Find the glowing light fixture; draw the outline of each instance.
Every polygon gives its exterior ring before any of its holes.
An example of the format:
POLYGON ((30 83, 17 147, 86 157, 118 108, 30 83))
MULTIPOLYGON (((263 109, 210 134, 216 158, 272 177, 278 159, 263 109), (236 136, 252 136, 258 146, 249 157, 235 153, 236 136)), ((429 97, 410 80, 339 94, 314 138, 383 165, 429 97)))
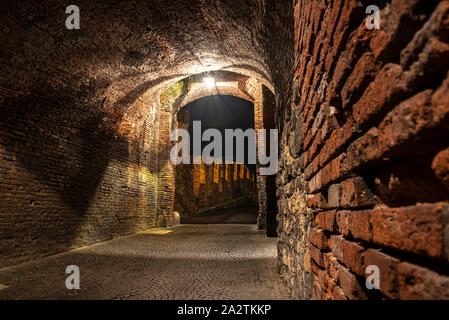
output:
POLYGON ((215 85, 215 79, 212 77, 206 77, 205 79, 204 77, 204 82, 207 88, 212 89, 215 85))

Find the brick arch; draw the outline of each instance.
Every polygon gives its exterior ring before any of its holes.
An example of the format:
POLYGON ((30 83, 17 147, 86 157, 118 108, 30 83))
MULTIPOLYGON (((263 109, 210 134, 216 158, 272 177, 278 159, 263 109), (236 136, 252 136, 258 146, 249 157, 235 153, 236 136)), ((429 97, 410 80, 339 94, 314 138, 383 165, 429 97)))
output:
POLYGON ((255 100, 247 90, 246 85, 255 82, 262 84, 274 92, 275 90, 272 79, 265 68, 249 64, 244 64, 242 59, 241 64, 234 64, 222 66, 212 71, 208 68, 198 68, 196 73, 181 73, 149 79, 145 76, 143 81, 141 75, 136 78, 144 82, 136 88, 134 84, 129 83, 130 79, 137 77, 120 77, 116 79, 106 88, 97 93, 97 99, 102 101, 101 108, 105 115, 103 119, 103 126, 123 136, 136 136, 138 132, 146 113, 151 112, 151 105, 167 90, 180 81, 187 79, 193 79, 201 81, 198 77, 209 72, 216 74, 226 82, 226 85, 221 86, 216 89, 212 90, 200 85, 193 88, 191 93, 181 100, 179 108, 195 100, 208 95, 219 94, 232 95, 253 102, 255 100))
MULTIPOLYGON (((181 114, 182 108, 194 101, 207 96, 216 95, 228 95, 237 97, 254 103, 254 116, 255 130, 264 129, 275 129, 274 119, 275 107, 275 97, 272 89, 266 86, 257 79, 248 77, 242 74, 227 72, 221 72, 213 74, 217 85, 213 88, 207 88, 203 81, 204 74, 196 75, 191 79, 188 91, 176 99, 172 99, 172 129, 185 125, 185 123, 178 123, 177 118, 181 114)), ((259 208, 259 217, 257 223, 259 228, 265 230, 269 236, 277 236, 276 231, 277 223, 276 219, 277 211, 275 176, 260 176, 258 173, 255 178, 257 187, 257 200, 259 208)), ((176 191, 175 187, 170 189, 170 208, 174 208, 174 195, 176 191)), ((256 132, 256 144, 258 153, 259 140, 256 132)), ((174 177, 170 176, 169 184, 173 185, 174 177)), ((259 172, 260 163, 257 163, 257 172, 259 172)), ((173 214, 170 210, 169 215, 173 214)), ((172 168, 174 172, 176 168, 172 168)))
POLYGON ((226 71, 217 71, 219 72, 197 74, 189 78, 189 89, 180 97, 174 102, 172 111, 174 115, 182 108, 192 102, 207 96, 216 95, 228 95, 237 97, 251 102, 255 104, 259 102, 259 97, 253 89, 264 82, 262 82, 256 78, 252 78, 244 74, 226 71), (203 77, 212 76, 215 80, 215 86, 212 88, 207 88, 203 80, 203 77))
POLYGON ((236 97, 255 103, 255 99, 245 92, 238 88, 231 86, 221 86, 217 88, 209 89, 205 87, 201 86, 201 87, 191 90, 187 93, 185 97, 180 104, 177 111, 181 110, 185 106, 192 102, 208 96, 221 95, 227 95, 236 97))

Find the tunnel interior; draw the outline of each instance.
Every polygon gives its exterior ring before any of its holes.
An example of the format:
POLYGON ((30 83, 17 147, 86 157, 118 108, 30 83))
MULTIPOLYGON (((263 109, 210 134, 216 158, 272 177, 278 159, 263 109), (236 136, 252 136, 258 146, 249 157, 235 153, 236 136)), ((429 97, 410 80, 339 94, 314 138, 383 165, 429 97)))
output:
MULTIPOLYGON (((294 299, 449 299, 449 0, 372 0, 379 15, 367 13, 368 3, 358 0, 231 0, 77 1, 81 20, 80 29, 67 29, 65 6, 58 0, 1 1, 2 35, 0 93, 0 269, 156 228, 175 228, 176 212, 192 214, 219 203, 216 195, 239 186, 239 192, 231 191, 229 201, 244 195, 257 203, 257 229, 276 240, 276 273, 294 299), (271 175, 260 175, 264 165, 213 165, 206 169, 173 165, 170 154, 175 142, 171 137, 174 129, 188 129, 193 111, 190 106, 205 99, 243 99, 252 113, 251 129, 277 130, 278 140, 263 140, 256 134, 256 146, 278 150, 277 171, 271 175), (373 291, 366 286, 367 271, 374 265, 380 273, 380 287, 373 291), (206 203, 190 202, 181 197, 190 191, 206 203), (201 188, 209 183, 213 188, 209 196, 201 188), (380 28, 369 26, 376 18, 380 28), (188 188, 185 181, 198 182, 188 188), (214 78, 212 86, 204 78, 214 78)), ((148 240, 162 246, 159 238, 151 236, 148 240)), ((234 123, 242 117, 237 112, 234 123)), ((221 232, 232 234, 232 228, 221 232)))
POLYGON ((186 219, 186 217, 194 215, 207 216, 206 221, 211 215, 223 214, 235 212, 234 217, 227 218, 223 221, 231 221, 235 223, 240 220, 238 216, 242 216, 243 221, 256 224, 258 208, 257 200, 256 163, 251 164, 249 160, 249 151, 255 159, 256 149, 249 150, 248 137, 244 141, 242 164, 236 162, 236 139, 234 138, 232 144, 232 149, 227 151, 223 140, 225 136, 225 130, 241 129, 243 131, 250 129, 254 130, 254 105, 249 101, 237 97, 220 95, 212 95, 193 101, 180 110, 177 115, 178 127, 187 127, 190 138, 194 136, 194 126, 198 124, 202 136, 208 129, 216 129, 220 134, 219 138, 202 141, 200 149, 194 151, 193 140, 190 144, 190 164, 179 164, 175 170, 175 193, 174 210, 180 214, 182 224, 188 221, 199 221, 203 219, 186 219), (201 157, 203 152, 214 139, 220 139, 219 151, 212 149, 209 156, 217 160, 210 164, 192 164, 193 157, 201 157), (250 211, 253 218, 248 219, 250 211))

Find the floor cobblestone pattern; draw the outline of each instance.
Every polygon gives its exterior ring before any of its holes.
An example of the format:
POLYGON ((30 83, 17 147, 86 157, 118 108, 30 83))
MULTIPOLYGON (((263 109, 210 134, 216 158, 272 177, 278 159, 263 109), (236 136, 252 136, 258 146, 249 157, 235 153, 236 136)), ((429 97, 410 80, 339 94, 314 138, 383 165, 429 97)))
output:
POLYGON ((183 225, 170 229, 150 230, 57 255, 0 270, 0 299, 251 299, 289 299, 289 294, 279 278, 276 265, 276 239, 262 236, 254 225, 234 224, 220 225, 183 225), (80 290, 68 290, 65 286, 66 279, 69 275, 65 273, 67 265, 77 265, 80 270, 80 290))

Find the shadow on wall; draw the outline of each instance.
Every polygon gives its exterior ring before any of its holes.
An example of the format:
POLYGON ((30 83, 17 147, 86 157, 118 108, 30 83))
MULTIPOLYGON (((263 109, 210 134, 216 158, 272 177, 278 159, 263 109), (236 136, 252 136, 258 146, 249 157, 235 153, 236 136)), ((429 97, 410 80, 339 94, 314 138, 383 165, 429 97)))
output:
POLYGON ((5 99, 0 120, 0 172, 1 208, 0 225, 1 243, 0 248, 1 266, 107 239, 153 226, 156 214, 157 177, 158 173, 157 154, 144 149, 145 135, 135 142, 98 130, 104 115, 99 109, 101 105, 88 104, 82 105, 77 101, 91 101, 96 89, 94 85, 77 92, 61 91, 56 92, 42 84, 39 88, 17 98, 5 99))
POLYGON ((66 205, 82 214, 86 211, 113 154, 110 149, 120 150, 119 157, 123 160, 129 159, 128 141, 121 139, 115 139, 111 134, 101 135, 96 131, 103 115, 99 113, 90 112, 76 105, 69 95, 65 97, 57 96, 55 92, 50 96, 43 96, 36 91, 27 96, 22 96, 12 101, 8 101, 2 112, 4 116, 0 119, 2 144, 8 154, 12 155, 19 165, 14 165, 17 181, 20 185, 21 166, 34 176, 39 182, 48 186, 58 193, 66 205))

